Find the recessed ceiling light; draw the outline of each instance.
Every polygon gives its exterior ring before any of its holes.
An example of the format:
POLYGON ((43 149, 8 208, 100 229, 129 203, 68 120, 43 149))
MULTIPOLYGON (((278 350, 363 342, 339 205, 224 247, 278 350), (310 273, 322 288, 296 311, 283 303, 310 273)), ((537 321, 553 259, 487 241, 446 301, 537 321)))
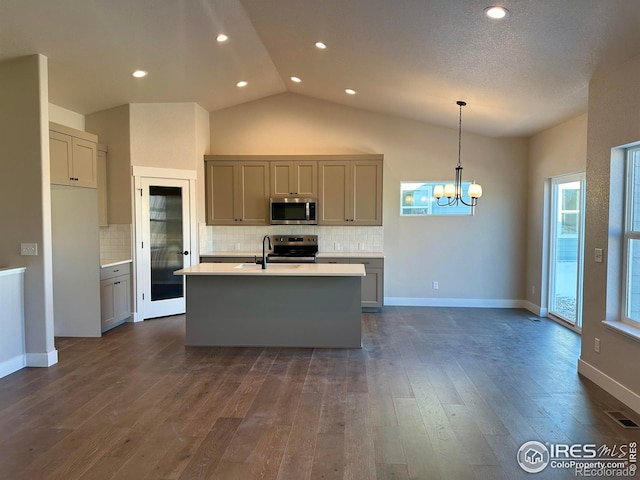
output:
POLYGON ((322 42, 319 41, 315 43, 315 46, 319 49, 325 49, 328 47, 322 42))
POLYGON ((248 82, 246 81, 239 81, 236 85, 241 88, 247 86, 248 84, 248 82))
POLYGON ((216 39, 219 42, 224 42, 228 40, 228 36, 224 34, 219 34, 216 39))
POLYGON ((134 70, 136 71, 132 72, 132 76, 136 78, 142 78, 148 75, 148 72, 143 70, 134 70))
POLYGON ((345 92, 350 95, 355 95, 357 92, 354 90, 350 88, 346 88, 348 89, 345 89, 345 92))
POLYGON ((490 6, 485 8, 484 12, 486 17, 493 19, 503 19, 509 15, 509 11, 505 8, 501 6, 490 6))
POLYGON ((289 78, 292 79, 290 80, 296 83, 301 83, 302 81, 299 77, 293 76, 289 78))

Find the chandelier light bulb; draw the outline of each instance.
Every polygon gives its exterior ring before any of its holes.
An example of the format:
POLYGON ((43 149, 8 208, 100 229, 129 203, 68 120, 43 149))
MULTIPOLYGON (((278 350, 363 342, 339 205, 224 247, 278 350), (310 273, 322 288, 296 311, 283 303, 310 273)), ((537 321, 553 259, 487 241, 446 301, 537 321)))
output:
POLYGON ((444 195, 449 198, 454 197, 455 195, 456 189, 454 185, 452 184, 446 184, 444 187, 444 195))
POLYGON ((469 188, 468 193, 470 198, 480 198, 482 195, 482 188, 480 184, 476 184, 474 183, 469 186, 469 188))
POLYGON ((434 188, 433 193, 434 197, 438 199, 440 199, 444 194, 444 189, 443 185, 436 185, 434 188))

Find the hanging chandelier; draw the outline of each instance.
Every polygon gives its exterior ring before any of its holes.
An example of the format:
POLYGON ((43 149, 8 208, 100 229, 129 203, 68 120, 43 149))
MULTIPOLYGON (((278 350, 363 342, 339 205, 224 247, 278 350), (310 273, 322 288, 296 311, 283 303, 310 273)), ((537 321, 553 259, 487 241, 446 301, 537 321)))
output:
POLYGON ((433 194, 436 197, 438 206, 455 206, 461 203, 466 206, 475 207, 479 198, 482 196, 482 189, 481 185, 474 183, 470 184, 468 191, 469 203, 463 199, 462 180, 461 147, 462 123, 462 107, 467 105, 465 101, 456 101, 459 108, 459 124, 458 147, 458 161, 455 170, 455 179, 453 184, 437 185, 434 187, 433 194), (442 197, 447 197, 441 202, 442 197))

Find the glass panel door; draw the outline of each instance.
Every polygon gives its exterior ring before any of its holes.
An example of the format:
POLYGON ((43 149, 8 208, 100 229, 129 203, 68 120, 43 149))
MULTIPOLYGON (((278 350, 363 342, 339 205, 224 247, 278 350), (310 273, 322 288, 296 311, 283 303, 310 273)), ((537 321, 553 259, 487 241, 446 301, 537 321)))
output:
POLYGON ((189 252, 190 239, 189 216, 189 184, 187 180, 143 178, 142 183, 142 207, 143 237, 142 250, 144 269, 144 319, 183 313, 185 312, 184 283, 184 276, 172 274, 177 270, 190 265, 189 252))
POLYGON ((585 179, 584 174, 559 177, 552 179, 550 270, 549 313, 569 323, 577 328, 581 328, 582 292, 582 275, 583 257, 584 193, 585 179))
POLYGON ((151 301, 179 298, 183 296, 183 277, 174 275, 173 272, 183 267, 183 253, 182 246, 184 241, 182 227, 183 220, 182 215, 182 192, 180 187, 150 186, 149 191, 150 248, 151 262, 151 301))

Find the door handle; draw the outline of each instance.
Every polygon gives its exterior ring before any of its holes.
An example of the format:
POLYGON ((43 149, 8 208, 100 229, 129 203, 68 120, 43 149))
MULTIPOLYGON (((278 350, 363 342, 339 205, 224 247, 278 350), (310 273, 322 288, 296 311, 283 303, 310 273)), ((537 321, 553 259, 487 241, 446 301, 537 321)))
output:
POLYGON ((184 250, 186 251, 182 252, 176 252, 177 254, 182 255, 189 255, 189 251, 184 250))

